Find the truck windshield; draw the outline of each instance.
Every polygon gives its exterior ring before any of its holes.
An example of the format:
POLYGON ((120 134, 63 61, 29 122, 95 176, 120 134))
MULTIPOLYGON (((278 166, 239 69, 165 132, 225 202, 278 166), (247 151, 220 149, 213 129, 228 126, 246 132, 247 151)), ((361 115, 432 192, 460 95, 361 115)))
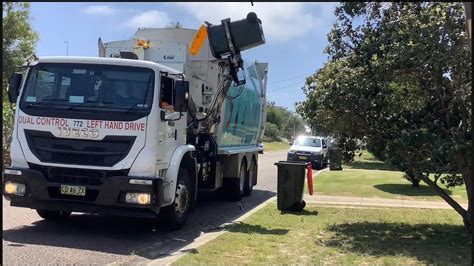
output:
POLYGON ((21 101, 23 107, 40 107, 46 105, 49 107, 57 107, 61 106, 71 109, 77 108, 82 109, 97 109, 97 108, 121 111, 124 110, 128 111, 145 110, 151 106, 154 81, 154 73, 153 69, 135 67, 106 65, 49 63, 42 63, 33 67, 29 72, 27 81, 21 101))
POLYGON ((321 147, 321 140, 316 138, 298 138, 295 142, 294 144, 298 146, 306 146, 317 147, 321 147))

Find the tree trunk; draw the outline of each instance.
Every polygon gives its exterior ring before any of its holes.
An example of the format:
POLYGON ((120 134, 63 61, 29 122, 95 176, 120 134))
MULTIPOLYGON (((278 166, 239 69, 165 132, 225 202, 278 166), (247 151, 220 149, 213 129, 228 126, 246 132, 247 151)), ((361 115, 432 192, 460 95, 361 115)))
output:
MULTIPOLYGON (((451 207, 462 216, 466 229, 470 231, 472 227, 471 218, 469 213, 458 203, 454 200, 441 188, 433 181, 426 175, 422 174, 418 176, 422 180, 435 190, 451 207)), ((470 207, 470 200, 468 206, 470 207)), ((468 191, 468 196, 470 192, 471 191, 468 191)), ((467 188, 467 183, 466 186, 467 188)))
POLYGON ((412 187, 418 188, 420 187, 419 182, 420 184, 420 180, 418 179, 413 179, 411 180, 412 184, 412 187))
POLYGON ((418 178, 411 169, 407 169, 405 172, 405 178, 412 183, 412 187, 419 188, 420 186, 419 184, 420 182, 419 176, 418 178))
POLYGON ((468 208, 466 216, 462 218, 464 218, 464 223, 467 229, 472 232, 472 218, 471 214, 472 194, 472 184, 471 167, 472 166, 467 163, 469 159, 462 155, 457 156, 458 167, 459 165, 461 169, 461 172, 465 185, 468 198, 468 208))

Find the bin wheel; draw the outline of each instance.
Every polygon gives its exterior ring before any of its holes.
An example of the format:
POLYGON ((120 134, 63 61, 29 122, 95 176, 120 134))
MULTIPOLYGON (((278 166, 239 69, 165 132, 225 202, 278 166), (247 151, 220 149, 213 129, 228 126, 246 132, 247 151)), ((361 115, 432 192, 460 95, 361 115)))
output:
POLYGON ((186 220, 191 208, 192 198, 190 182, 188 171, 184 168, 179 168, 176 190, 175 201, 171 205, 164 207, 160 210, 159 218, 159 222, 163 224, 163 226, 172 231, 180 229, 184 227, 186 220))
POLYGON ((306 205, 305 201, 303 199, 303 201, 295 203, 293 206, 292 210, 297 212, 301 212, 304 208, 306 205))
POLYGON ((36 210, 39 216, 46 220, 54 220, 58 221, 60 220, 64 220, 70 216, 71 214, 71 212, 62 211, 44 210, 36 209, 38 210, 36 210))

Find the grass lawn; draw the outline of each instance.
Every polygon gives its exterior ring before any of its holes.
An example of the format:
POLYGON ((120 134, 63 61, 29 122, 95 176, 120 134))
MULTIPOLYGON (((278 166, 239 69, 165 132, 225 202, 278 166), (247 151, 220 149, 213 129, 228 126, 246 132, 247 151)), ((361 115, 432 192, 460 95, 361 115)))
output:
POLYGON ((279 142, 275 141, 276 142, 264 142, 264 152, 270 151, 274 151, 287 150, 292 146, 288 144, 288 143, 280 141, 279 142))
MULTIPOLYGON (((403 178, 403 173, 399 171, 390 171, 391 167, 377 160, 368 152, 363 152, 361 157, 356 156, 355 161, 351 163, 343 165, 343 171, 328 171, 316 176, 313 181, 316 194, 326 195, 349 196, 390 198, 399 199, 427 200, 434 201, 444 201, 436 192, 422 181, 419 188, 412 187, 410 182, 403 178)), ((438 184, 455 200, 462 203, 467 202, 467 195, 465 186, 459 186, 447 189, 443 184, 438 184)))
POLYGON ((357 169, 379 170, 398 170, 394 168, 394 167, 387 164, 374 158, 374 156, 370 153, 365 150, 357 154, 356 152, 356 154, 353 162, 344 164, 342 168, 357 169))
MULTIPOLYGON (((412 187, 410 182, 405 179, 402 172, 394 171, 383 171, 373 170, 351 169, 343 168, 343 171, 326 171, 314 177, 313 182, 316 194, 325 195, 350 196, 390 198, 397 199, 429 200, 432 201, 444 201, 436 192, 422 181, 419 188, 412 187)), ((467 194, 464 186, 460 186, 444 190, 455 200, 462 203, 467 202, 467 194)))
POLYGON ((288 213, 282 214, 276 209, 276 203, 271 203, 243 222, 227 227, 228 232, 177 261, 174 265, 217 264, 221 265, 250 264, 344 264, 398 265, 417 264, 468 264, 470 260, 470 237, 463 227, 461 217, 451 210, 368 208, 342 208, 307 206, 301 214, 288 213))

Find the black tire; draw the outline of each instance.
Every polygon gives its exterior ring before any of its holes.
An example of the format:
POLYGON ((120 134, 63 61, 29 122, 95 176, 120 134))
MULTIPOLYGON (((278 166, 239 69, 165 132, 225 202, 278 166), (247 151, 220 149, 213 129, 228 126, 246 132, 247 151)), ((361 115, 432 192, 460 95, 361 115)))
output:
POLYGON ((239 177, 237 178, 232 178, 225 180, 226 182, 227 192, 229 200, 235 201, 239 201, 243 197, 245 188, 245 182, 247 179, 247 174, 245 161, 242 160, 241 166, 239 172, 239 177))
POLYGON ((71 214, 71 212, 62 211, 44 210, 36 209, 38 210, 36 210, 39 216, 46 220, 56 220, 54 221, 64 220, 68 218, 71 214))
POLYGON ((257 178, 258 170, 258 165, 255 160, 252 160, 247 176, 244 189, 244 196, 248 196, 252 193, 253 189, 253 183, 256 178, 257 178))
POLYGON ((324 168, 324 162, 323 164, 324 158, 325 157, 321 157, 321 159, 318 164, 317 164, 315 169, 320 170, 324 168))
POLYGON ((190 184, 190 180, 189 175, 187 170, 183 168, 180 168, 178 174, 178 178, 177 182, 175 199, 174 203, 168 206, 164 207, 160 210, 159 219, 160 224, 161 224, 168 229, 174 231, 183 228, 185 224, 191 208, 192 204, 193 197, 192 192, 193 190, 190 184))

